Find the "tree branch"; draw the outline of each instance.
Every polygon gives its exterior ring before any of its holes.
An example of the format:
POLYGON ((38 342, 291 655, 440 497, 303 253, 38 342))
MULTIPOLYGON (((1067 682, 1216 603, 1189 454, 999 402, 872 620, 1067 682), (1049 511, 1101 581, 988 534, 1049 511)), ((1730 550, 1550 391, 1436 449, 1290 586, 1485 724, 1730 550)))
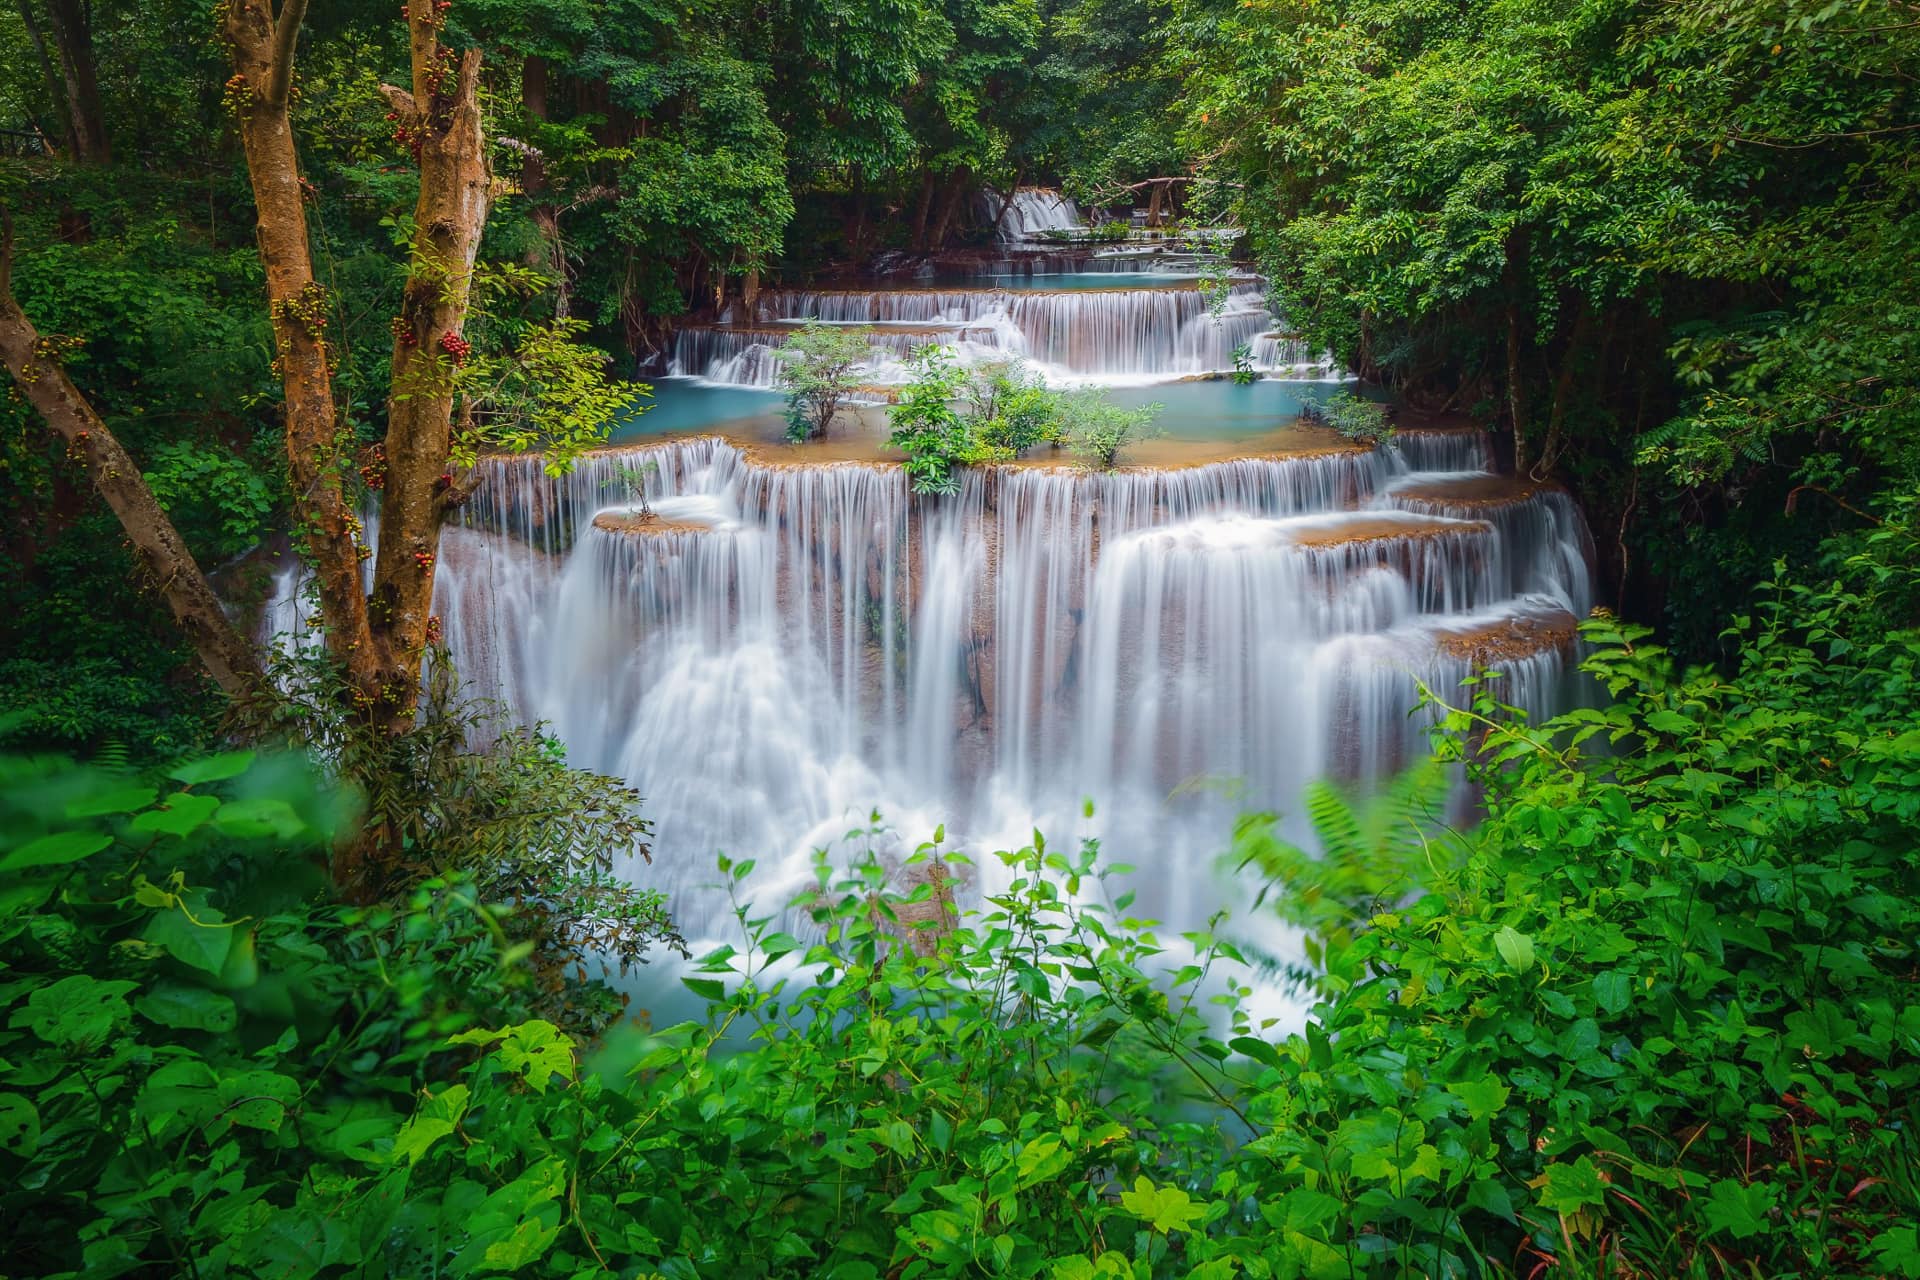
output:
POLYGON ((272 105, 281 106, 287 102, 291 82, 296 43, 307 5, 307 0, 284 0, 279 17, 275 22, 270 77, 266 91, 266 98, 272 105))

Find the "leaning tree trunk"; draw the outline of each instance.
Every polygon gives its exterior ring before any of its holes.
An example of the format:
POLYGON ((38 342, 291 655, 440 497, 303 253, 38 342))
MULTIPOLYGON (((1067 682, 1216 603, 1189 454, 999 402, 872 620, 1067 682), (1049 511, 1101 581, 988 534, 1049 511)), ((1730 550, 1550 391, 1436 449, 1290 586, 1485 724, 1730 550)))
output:
POLYGON ((83 463, 94 486, 119 521, 135 553, 210 675, 230 695, 243 702, 264 694, 269 688, 253 647, 229 619, 190 551, 147 485, 136 463, 70 380, 59 359, 60 341, 43 338, 16 302, 10 289, 11 239, 9 228, 0 232, 0 355, 21 393, 54 432, 67 442, 69 455, 83 463))

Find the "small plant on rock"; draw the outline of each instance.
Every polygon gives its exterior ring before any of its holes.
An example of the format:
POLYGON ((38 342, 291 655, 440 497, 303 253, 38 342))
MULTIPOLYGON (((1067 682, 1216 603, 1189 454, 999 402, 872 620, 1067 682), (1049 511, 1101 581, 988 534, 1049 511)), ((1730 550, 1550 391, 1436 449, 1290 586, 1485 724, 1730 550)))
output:
POLYGON ((784 367, 782 379, 787 391, 787 438, 796 444, 825 435, 835 416, 856 387, 855 370, 872 356, 866 331, 830 326, 811 319, 777 353, 784 367))

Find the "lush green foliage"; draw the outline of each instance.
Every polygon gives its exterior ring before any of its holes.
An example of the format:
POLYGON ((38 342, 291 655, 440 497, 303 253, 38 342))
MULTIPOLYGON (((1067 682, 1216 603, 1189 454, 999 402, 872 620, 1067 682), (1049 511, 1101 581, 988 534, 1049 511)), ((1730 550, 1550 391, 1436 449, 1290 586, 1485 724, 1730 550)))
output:
POLYGON ((1152 424, 1164 407, 1158 403, 1129 407, 1114 404, 1096 389, 1083 389, 1060 396, 1056 402, 1060 433, 1091 467, 1105 471, 1116 468, 1122 449, 1152 435, 1152 424))
POLYGON ((1894 284, 1916 275, 1914 63, 1920 31, 1902 0, 1823 4, 1800 0, 1493 0, 1489 3, 1418 0, 1186 0, 1176 7, 1194 150, 1217 155, 1215 176, 1239 184, 1238 207, 1275 282, 1290 325, 1355 369, 1427 405, 1472 409, 1513 429, 1521 471, 1572 473, 1597 524, 1623 530, 1601 544, 1635 593, 1669 612, 1691 652, 1713 648, 1712 631, 1777 553, 1811 566, 1822 533, 1860 528, 1848 505, 1886 515, 1883 499, 1920 476, 1913 298, 1894 284))
MULTIPOLYGON (((180 766, 166 782, 23 759, 6 761, 0 919, 6 946, 0 1138, 14 1265, 34 1274, 271 1270, 275 1274, 1256 1276, 1911 1276, 1918 1274, 1920 1026, 1911 994, 1920 926, 1920 734, 1911 725, 1920 638, 1875 621, 1911 564, 1911 534, 1894 530, 1833 589, 1771 588, 1735 675, 1679 674, 1640 629, 1594 623, 1592 668, 1616 701, 1539 727, 1514 722, 1491 695, 1446 714, 1442 744, 1487 786, 1487 822, 1464 834, 1437 821, 1448 787, 1432 774, 1355 804, 1322 787, 1310 800, 1326 855, 1305 858, 1263 817, 1243 823, 1234 859, 1273 883, 1272 904, 1311 929, 1315 1022, 1284 1037, 1244 1012, 1254 973, 1217 928, 1168 946, 1091 843, 1067 852, 1036 842, 975 866, 931 843, 891 869, 853 836, 797 906, 810 942, 740 902, 737 939, 701 957, 680 979, 704 1011, 673 1028, 615 1025, 596 1043, 569 1034, 596 1005, 546 995, 521 920, 460 874, 423 879, 395 909, 326 906, 319 857, 342 815, 289 775, 232 755, 180 766), (978 911, 953 911, 954 877, 986 889, 978 911)), ((722 880, 739 885, 753 866, 721 861, 722 880)))
POLYGON ((910 366, 915 377, 890 408, 889 445, 906 453, 906 470, 915 493, 950 494, 959 491, 957 468, 984 459, 984 451, 969 421, 955 405, 967 377, 946 348, 931 343, 916 352, 910 366))
POLYGON ((1319 422, 1335 430, 1348 439, 1372 445, 1391 438, 1394 430, 1383 405, 1359 397, 1344 389, 1334 393, 1326 401, 1308 405, 1304 414, 1311 420, 1319 422))
POLYGON ((853 371, 873 357, 866 331, 809 321, 779 348, 788 422, 788 438, 795 443, 825 435, 843 403, 858 386, 853 371))

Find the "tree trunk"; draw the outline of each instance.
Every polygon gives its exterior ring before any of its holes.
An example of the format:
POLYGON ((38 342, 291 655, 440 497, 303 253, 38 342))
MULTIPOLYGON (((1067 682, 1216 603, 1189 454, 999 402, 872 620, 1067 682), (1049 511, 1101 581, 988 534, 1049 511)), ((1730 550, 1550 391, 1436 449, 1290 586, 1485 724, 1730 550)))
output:
POLYGON ((52 30, 59 54, 77 163, 88 165, 106 165, 112 158, 100 100, 91 34, 90 13, 87 0, 47 0, 52 30))
POLYGON ((380 664, 369 626, 361 574, 360 524, 347 488, 351 454, 339 428, 331 387, 332 353, 325 334, 331 300, 314 278, 288 101, 293 51, 306 0, 284 0, 278 22, 271 17, 266 0, 254 0, 225 7, 225 29, 235 71, 227 86, 228 101, 235 104, 256 209, 258 250, 265 272, 268 305, 285 399, 285 439, 296 526, 303 532, 317 584, 327 644, 362 702, 371 708, 381 696, 380 664))
POLYGON ((920 188, 913 217, 911 247, 916 252, 926 252, 928 248, 929 221, 933 196, 936 184, 931 170, 923 167, 921 174, 920 188))
POLYGON ((413 77, 411 94, 388 85, 382 87, 418 149, 421 174, 411 261, 394 350, 385 448, 386 478, 373 590, 367 606, 371 630, 383 663, 381 712, 391 733, 411 725, 420 689, 421 664, 428 641, 434 571, 442 524, 459 492, 450 465, 458 370, 466 355, 463 334, 477 252, 490 207, 492 178, 485 150, 478 97, 481 57, 478 49, 464 52, 455 66, 439 42, 433 0, 410 0, 413 77))
POLYGON ((409 270, 396 330, 386 436, 381 459, 382 524, 371 593, 362 592, 360 527, 346 483, 352 464, 331 394, 332 356, 325 334, 332 303, 314 279, 288 102, 295 48, 306 0, 284 0, 277 19, 257 0, 226 8, 226 29, 236 73, 227 88, 238 112, 258 218, 258 236, 285 395, 288 454, 296 511, 315 568, 329 649, 346 673, 362 713, 388 733, 402 733, 413 724, 431 618, 429 610, 442 521, 467 490, 450 472, 453 422, 473 267, 491 195, 477 96, 481 57, 473 50, 456 59, 440 43, 441 14, 432 0, 407 0, 412 89, 380 86, 393 108, 397 140, 414 151, 421 173, 409 270))
POLYGON ((1158 229, 1162 222, 1162 204, 1167 188, 1166 184, 1156 182, 1150 187, 1149 202, 1145 219, 1146 229, 1158 229))
POLYGON ((137 465, 67 376, 53 344, 42 338, 14 299, 10 289, 10 231, 0 233, 0 355, 21 393, 55 433, 67 442, 69 455, 83 463, 94 486, 116 516, 135 552, 209 674, 232 697, 243 702, 267 695, 269 686, 252 645, 233 625, 186 545, 146 483, 137 465))
POLYGON ((936 251, 945 247, 959 205, 966 188, 970 173, 968 167, 962 166, 950 175, 936 222, 930 236, 930 248, 936 251))
POLYGON ((19 0, 18 8, 22 21, 39 63, 49 99, 60 116, 67 154, 77 161, 80 150, 79 140, 73 125, 73 115, 67 104, 63 83, 56 71, 30 0, 19 0))
POLYGON ((1524 378, 1522 364, 1521 308, 1523 300, 1520 279, 1519 261, 1524 254, 1525 234, 1517 228, 1507 238, 1503 277, 1507 296, 1505 346, 1506 380, 1514 450, 1514 472, 1525 477, 1531 470, 1527 448, 1524 378))
MULTIPOLYGON (((559 211, 552 201, 538 198, 547 192, 548 184, 543 155, 529 144, 522 163, 521 190, 530 200, 530 217, 541 238, 541 248, 530 252, 530 265, 550 271, 555 279, 555 319, 568 319, 571 314, 570 279, 559 222, 559 211)), ((549 66, 546 58, 530 55, 524 60, 521 77, 523 110, 530 121, 548 120, 549 66)))

